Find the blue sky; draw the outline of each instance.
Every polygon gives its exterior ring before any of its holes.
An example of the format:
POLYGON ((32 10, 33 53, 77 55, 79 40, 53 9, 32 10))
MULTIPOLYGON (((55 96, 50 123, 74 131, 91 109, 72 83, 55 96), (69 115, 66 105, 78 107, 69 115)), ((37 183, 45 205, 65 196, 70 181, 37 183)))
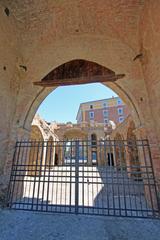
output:
POLYGON ((65 123, 70 121, 74 123, 76 122, 76 117, 80 103, 90 101, 102 99, 109 98, 113 96, 118 96, 112 90, 103 85, 99 83, 95 83, 91 84, 86 84, 82 85, 70 86, 59 87, 55 89, 52 93, 50 93, 42 103, 37 111, 43 119, 50 122, 53 121, 61 122, 65 123))

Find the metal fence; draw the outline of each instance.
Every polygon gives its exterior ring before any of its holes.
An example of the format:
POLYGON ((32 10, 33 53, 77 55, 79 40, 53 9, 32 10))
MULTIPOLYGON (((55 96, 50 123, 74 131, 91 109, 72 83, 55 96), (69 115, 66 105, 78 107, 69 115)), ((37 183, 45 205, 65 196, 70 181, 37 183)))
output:
POLYGON ((135 217, 159 217, 159 211, 156 187, 149 145, 147 140, 121 141, 123 140, 88 141, 73 140, 71 141, 22 141, 16 143, 8 194, 8 204, 10 208, 37 211, 101 215, 122 216, 135 217))

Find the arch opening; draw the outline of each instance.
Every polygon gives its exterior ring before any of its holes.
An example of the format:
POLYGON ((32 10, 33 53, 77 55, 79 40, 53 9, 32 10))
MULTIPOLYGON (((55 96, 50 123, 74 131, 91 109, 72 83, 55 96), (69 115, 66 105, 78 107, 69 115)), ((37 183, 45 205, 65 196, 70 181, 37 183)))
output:
MULTIPOLYGON (((81 126, 75 126, 70 121, 64 127, 63 124, 59 125, 57 129, 54 129, 57 137, 59 133, 60 134, 58 140, 54 144, 54 153, 51 152, 52 146, 53 138, 49 138, 47 145, 51 144, 46 153, 47 168, 48 169, 46 174, 46 162, 44 165, 40 165, 42 171, 39 173, 39 177, 50 178, 54 180, 48 182, 48 189, 55 184, 61 185, 61 189, 65 189, 65 199, 59 194, 55 193, 59 200, 55 200, 50 194, 50 200, 48 199, 47 206, 50 205, 49 200, 52 205, 59 205, 61 209, 68 205, 72 208, 80 208, 79 204, 85 206, 95 208, 98 200, 97 196, 104 197, 108 187, 108 183, 110 184, 112 196, 111 196, 111 201, 115 203, 118 208, 115 198, 117 197, 114 193, 114 188, 122 188, 118 185, 121 184, 125 189, 125 185, 123 181, 131 182, 130 176, 136 178, 135 171, 130 174, 129 173, 126 162, 126 152, 123 137, 119 134, 117 134, 114 140, 109 139, 110 130, 115 125, 110 123, 110 128, 105 127, 108 123, 107 120, 103 122, 103 126, 104 136, 101 135, 94 129, 100 127, 94 123, 93 105, 90 102, 89 111, 89 121, 86 126, 83 121, 81 126), (98 190, 95 191, 94 196, 92 200, 82 198, 87 195, 87 190, 92 183, 92 188, 97 188, 98 190), (72 200, 72 184, 74 187, 75 200, 77 201, 77 192, 80 187, 83 194, 79 199, 79 203, 73 203, 72 200), (61 135, 59 132, 59 128, 62 128, 61 135), (90 130, 86 134, 86 127, 90 130), (98 189, 98 184, 100 184, 101 189, 98 189), (116 178, 116 186, 113 185, 116 178), (50 168, 50 167, 53 167, 53 173, 50 168), (93 181, 97 181, 95 186, 93 181), (69 178, 69 182, 65 179, 69 178), (64 184, 67 184, 66 189, 64 184), (68 188, 70 192, 68 194, 68 188)), ((112 71, 107 69, 99 68, 99 66, 81 61, 78 60, 76 63, 80 69, 79 63, 82 63, 81 71, 73 72, 76 71, 75 62, 63 65, 59 68, 52 71, 40 82, 36 85, 48 87, 63 85, 72 83, 72 80, 76 85, 77 83, 84 84, 86 78, 91 79, 99 74, 105 78, 107 74, 111 75, 104 81, 116 81, 116 74, 112 71), (89 67, 91 67, 91 71, 89 71, 89 67)), ((105 120, 107 119, 108 114, 106 106, 103 103, 103 116, 105 120)), ((131 169, 136 166, 135 163, 136 159, 132 159, 134 155, 130 156, 130 164, 131 169)), ((118 107, 119 121, 123 110, 122 112, 122 107, 118 107)), ((144 186, 142 186, 140 194, 144 196, 144 186)), ((128 205, 127 195, 124 194, 124 198, 128 205)), ((128 147, 128 152, 132 150, 133 145, 128 147)), ((129 135, 127 144, 129 145, 131 137, 129 135)), ((143 204, 146 205, 146 200, 143 196, 143 204)), ((103 83, 104 78, 99 81, 103 83)), ((45 199, 46 195, 44 193, 43 198, 45 199)), ((116 104, 122 105, 122 102, 116 104)), ((104 202, 107 204, 106 198, 104 202)), ((136 209, 136 205, 132 208, 136 209)), ((126 190, 129 191, 134 189, 126 190)))
POLYGON ((136 126, 140 126, 141 122, 138 110, 134 102, 128 94, 122 88, 118 87, 117 80, 123 78, 125 75, 122 73, 116 73, 112 70, 105 67, 95 62, 87 60, 81 59, 74 59, 67 62, 57 67, 48 73, 42 80, 38 82, 34 82, 34 84, 43 87, 39 92, 35 99, 33 100, 24 120, 23 127, 25 128, 29 128, 35 114, 38 108, 47 96, 57 87, 68 85, 73 85, 90 83, 97 82, 101 83, 106 86, 107 86, 118 94, 124 102, 126 102, 131 110, 136 126))

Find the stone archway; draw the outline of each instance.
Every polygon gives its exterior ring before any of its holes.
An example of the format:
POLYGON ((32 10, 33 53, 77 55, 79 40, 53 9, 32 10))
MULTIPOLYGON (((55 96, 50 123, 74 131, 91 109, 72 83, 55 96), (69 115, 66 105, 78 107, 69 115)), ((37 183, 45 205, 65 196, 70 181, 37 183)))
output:
MULTIPOLYGON (((34 95, 35 97, 32 102, 30 102, 30 105, 27 112, 22 118, 20 121, 21 122, 22 120, 23 130, 22 127, 20 130, 18 127, 17 132, 17 137, 21 136, 21 137, 26 135, 26 130, 24 132, 23 129, 29 129, 30 127, 30 122, 38 107, 44 98, 45 97, 54 89, 52 87, 48 89, 42 88, 36 96, 35 95, 35 93, 33 93, 33 97, 34 95)), ((117 87, 117 83, 115 82, 108 82, 104 84, 109 86, 118 93, 120 93, 119 95, 123 98, 121 99, 125 99, 125 102, 129 103, 129 107, 130 106, 136 121, 137 125, 140 125, 141 123, 139 111, 136 105, 129 95, 130 94, 125 92, 121 89, 123 88, 117 87)), ((55 148, 58 149, 58 154, 56 151, 56 153, 58 157, 58 164, 63 164, 62 157, 62 151, 61 146, 55 148)), ((112 73, 114 76, 115 72, 107 68, 102 65, 102 67, 99 63, 98 66, 100 66, 100 68, 104 69, 101 73, 106 70, 112 73)), ((51 72, 45 76, 42 80, 43 81, 47 80, 47 76, 51 76, 50 75, 51 72)), ((96 62, 93 62, 93 65, 97 65, 96 62)), ((35 86, 35 88, 39 89, 39 86, 35 86)), ((60 69, 63 65, 65 64, 63 64, 59 66, 60 69)), ((62 78, 62 82, 66 80, 62 78)), ((84 63, 87 60, 83 60, 84 63)), ((74 62, 74 60, 73 60, 70 62, 74 62)), ((90 157, 89 159, 91 159, 91 155, 90 157)), ((88 69, 87 69, 88 71, 90 70, 88 69)), ((127 88, 126 91, 128 91, 127 88)), ((92 160, 88 161, 90 162, 92 160)), ((27 103, 26 106, 27 108, 27 103)), ((18 112, 18 107, 17 110, 18 112)))
MULTIPOLYGON (((54 80, 58 78, 58 76, 60 81, 57 83, 61 86, 69 77, 72 80, 76 75, 72 66, 72 63, 75 68, 76 64, 77 63, 81 63, 78 65, 78 69, 80 69, 85 70, 81 72, 84 79, 84 84, 85 82, 85 77, 89 77, 91 83, 92 81, 92 77, 95 77, 94 75, 92 76, 93 71, 95 75, 95 72, 102 75, 108 73, 112 76, 112 79, 116 76, 115 71, 113 71, 102 65, 93 61, 86 60, 80 59, 73 59, 69 61, 62 64, 58 66, 54 69, 49 72, 45 77, 43 77, 41 81, 39 81, 41 87, 45 87, 48 80, 52 80, 52 83, 54 83, 54 80), (86 65, 85 69, 83 69, 83 65, 82 64, 86 65), (64 70, 66 70, 66 72, 64 75, 64 70)), ((118 86, 118 81, 108 81, 106 77, 106 82, 104 83, 105 85, 110 87, 118 93, 122 99, 124 99, 126 103, 128 103, 131 108, 133 115, 138 126, 141 125, 140 113, 138 109, 138 104, 136 107, 136 104, 133 99, 132 100, 130 96, 128 90, 124 91, 122 87, 118 86)), ((30 126, 30 122, 33 116, 33 111, 37 110, 38 107, 41 102, 41 101, 56 87, 49 84, 50 85, 46 85, 50 88, 48 89, 42 88, 33 101, 30 106, 27 113, 23 123, 23 127, 25 128, 29 128, 30 126)), ((79 75, 77 83, 79 83, 79 78, 82 75, 79 75)), ((36 81, 33 83, 37 83, 36 81)))
MULTIPOLYGON (((30 106, 24 117, 26 118, 22 119, 24 128, 28 128, 30 127, 30 123, 38 107, 48 94, 56 88, 56 86, 52 86, 52 84, 45 85, 45 81, 46 81, 52 77, 53 82, 54 84, 54 75, 51 73, 55 71, 54 70, 53 68, 53 70, 48 73, 45 77, 43 77, 41 81, 33 82, 36 84, 40 83, 39 84, 41 87, 41 89, 32 101, 30 106), (45 86, 47 86, 50 88, 45 88, 45 86)), ((121 80, 115 81, 108 81, 106 77, 106 82, 103 82, 103 84, 109 87, 119 95, 130 108, 132 112, 135 121, 138 127, 139 126, 140 126, 143 120, 143 117, 141 120, 141 113, 138 108, 140 107, 136 104, 134 97, 133 95, 133 99, 130 95, 128 89, 124 90, 124 88, 117 83, 121 80)), ((73 63, 79 61, 86 63, 84 62, 89 62, 94 65, 99 65, 102 69, 107 70, 107 68, 102 65, 95 63, 97 62, 80 59, 75 59, 70 61, 69 61, 62 64, 55 68, 56 69, 57 69, 55 72, 63 66, 64 66, 73 62, 73 63)), ((65 83, 65 78, 63 77, 64 79, 60 79, 62 80, 57 83, 57 86, 61 86, 61 82, 63 86, 64 81, 65 83)), ((115 74, 115 72, 109 69, 108 70, 108 71, 115 74)), ((92 75, 90 78, 90 83, 92 83, 92 75)), ((84 78, 84 82, 85 84, 85 80, 84 78)), ((77 84, 79 83, 77 80, 77 84)), ((73 83, 74 85, 74 80, 73 83)), ((64 67, 63 68, 64 71, 64 67)))

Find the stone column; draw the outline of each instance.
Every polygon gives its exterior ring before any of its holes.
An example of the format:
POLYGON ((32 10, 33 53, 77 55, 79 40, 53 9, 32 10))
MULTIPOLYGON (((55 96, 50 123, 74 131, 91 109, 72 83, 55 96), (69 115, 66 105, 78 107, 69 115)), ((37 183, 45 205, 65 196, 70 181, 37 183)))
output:
MULTIPOLYGON (((141 162, 139 163, 143 166, 146 166, 145 171, 145 172, 142 176, 142 178, 151 177, 152 179, 153 175, 149 173, 151 170, 150 166, 151 167, 153 167, 153 169, 155 177, 156 188, 152 185, 151 184, 149 188, 149 184, 147 180, 142 180, 146 182, 146 184, 144 187, 145 194, 147 201, 150 206, 153 204, 154 208, 159 208, 160 210, 160 176, 158 179, 158 176, 156 174, 157 171, 156 166, 160 166, 160 161, 159 162, 160 156, 160 152, 156 142, 154 138, 150 137, 150 135, 146 133, 145 127, 140 127, 134 130, 135 136, 136 134, 137 139, 144 140, 140 143, 145 145, 149 144, 149 147, 147 146, 142 147, 138 149, 138 151, 139 157, 141 162), (147 139, 147 134, 149 137, 148 141, 147 139), (157 195, 159 199, 157 203, 157 195), (152 198, 153 199, 151 201, 150 194, 152 198), (158 161, 158 165, 157 163, 158 161)), ((160 167, 159 167, 158 171, 160 172, 160 167)), ((144 168, 141 170, 144 171, 144 168)))

